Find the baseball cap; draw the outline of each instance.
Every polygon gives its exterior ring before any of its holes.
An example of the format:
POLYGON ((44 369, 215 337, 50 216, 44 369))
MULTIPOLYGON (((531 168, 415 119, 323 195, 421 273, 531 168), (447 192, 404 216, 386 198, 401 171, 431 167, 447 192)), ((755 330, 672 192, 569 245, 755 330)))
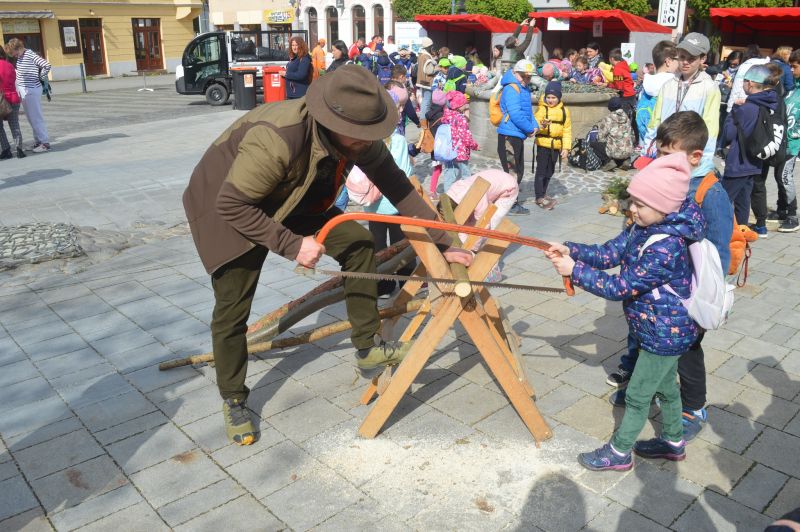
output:
POLYGON ((451 61, 447 58, 443 58, 439 60, 438 65, 440 67, 447 67, 451 66, 451 61))
POLYGON ((679 49, 683 49, 691 55, 696 57, 707 54, 710 48, 710 44, 708 39, 705 35, 695 32, 687 34, 677 47, 679 49))

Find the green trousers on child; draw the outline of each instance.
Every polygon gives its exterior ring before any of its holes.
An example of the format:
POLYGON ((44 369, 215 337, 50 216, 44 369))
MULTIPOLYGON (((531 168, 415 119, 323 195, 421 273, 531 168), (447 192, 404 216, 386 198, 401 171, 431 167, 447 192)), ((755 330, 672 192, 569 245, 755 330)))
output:
POLYGON ((612 438, 611 443, 617 451, 626 453, 630 451, 648 419, 651 401, 654 395, 658 396, 661 402, 662 426, 661 438, 673 442, 679 442, 683 439, 682 414, 682 406, 679 387, 677 381, 677 368, 680 356, 662 356, 641 350, 625 394, 626 410, 621 423, 612 438))
MULTIPOLYGON (((257 245, 250 251, 226 264, 212 274, 212 285, 216 302, 211 321, 212 340, 218 388, 223 399, 246 400, 249 390, 245 385, 248 358, 246 337, 247 323, 260 274, 267 255, 267 249, 257 245)), ((348 318, 352 326, 351 340, 357 350, 374 346, 373 335, 379 331, 380 323, 377 307, 377 283, 373 280, 350 278, 344 280, 345 300, 348 318)), ((349 221, 336 226, 329 234, 324 243, 327 254, 339 262, 343 271, 374 272, 376 267, 374 245, 371 233, 357 222, 349 221)), ((311 236, 335 213, 325 213, 325 215, 306 215, 288 218, 283 224, 296 234, 311 236)))

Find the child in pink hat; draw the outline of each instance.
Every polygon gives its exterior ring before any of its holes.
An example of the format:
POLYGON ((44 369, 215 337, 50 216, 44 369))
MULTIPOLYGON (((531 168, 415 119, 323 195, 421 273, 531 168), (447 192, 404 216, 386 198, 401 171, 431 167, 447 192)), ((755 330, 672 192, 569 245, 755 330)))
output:
POLYGON ((459 179, 470 175, 469 161, 471 150, 478 150, 478 145, 471 133, 467 116, 469 104, 464 94, 456 90, 445 93, 448 104, 444 111, 441 124, 450 124, 453 146, 458 153, 454 161, 444 162, 443 179, 443 189, 447 190, 459 179))
POLYGON ((625 415, 610 441, 599 449, 578 455, 579 462, 588 469, 626 471, 633 467, 632 451, 641 457, 679 461, 685 458, 680 390, 676 381, 679 357, 691 349, 700 331, 679 298, 690 297, 692 269, 688 254, 688 244, 704 239, 705 221, 699 206, 687 194, 689 189, 690 169, 686 153, 680 152, 657 159, 632 178, 629 188, 634 225, 603 245, 589 245, 573 243, 552 243, 546 254, 560 275, 570 275, 575 286, 609 300, 621 301, 631 334, 640 345, 640 355, 627 388, 625 415), (635 441, 647 420, 652 399, 657 394, 661 402, 662 428, 660 437, 645 441, 635 441), (611 274, 604 271, 620 265, 619 274, 611 274))

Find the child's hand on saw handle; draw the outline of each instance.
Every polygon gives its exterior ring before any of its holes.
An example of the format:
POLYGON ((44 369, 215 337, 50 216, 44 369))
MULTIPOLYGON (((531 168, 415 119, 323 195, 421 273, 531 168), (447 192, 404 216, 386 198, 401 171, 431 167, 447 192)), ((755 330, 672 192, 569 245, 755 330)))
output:
POLYGON ((551 246, 548 250, 544 252, 545 256, 552 262, 557 272, 564 277, 568 277, 572 275, 575 262, 569 255, 569 248, 561 243, 549 242, 551 246))

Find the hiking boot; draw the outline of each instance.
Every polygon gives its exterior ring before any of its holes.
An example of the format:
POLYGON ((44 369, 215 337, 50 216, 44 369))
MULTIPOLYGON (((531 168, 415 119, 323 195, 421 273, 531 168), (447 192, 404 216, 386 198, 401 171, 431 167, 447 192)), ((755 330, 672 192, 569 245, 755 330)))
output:
POLYGON ((758 234, 759 238, 768 238, 768 231, 766 227, 767 226, 758 226, 754 224, 750 225, 750 227, 754 232, 758 234))
POLYGON ((45 143, 40 143, 31 150, 35 153, 43 153, 51 150, 50 145, 45 143))
POLYGON ((530 214, 530 210, 524 207, 516 201, 509 211, 508 215, 526 215, 530 214))
POLYGON ((255 442, 255 437, 256 433, 252 421, 251 415, 245 406, 245 402, 237 399, 226 399, 223 403, 223 414, 225 422, 227 436, 229 440, 239 445, 250 445, 255 442))
POLYGON ((357 369, 362 377, 370 379, 381 373, 386 366, 399 364, 404 358, 411 346, 411 342, 390 344, 386 342, 378 335, 375 336, 375 346, 370 348, 358 349, 356 353, 356 363, 357 369))
POLYGON ((799 228, 800 230, 800 225, 796 216, 788 216, 781 224, 778 229, 778 232, 785 233, 797 232, 799 228))
POLYGON ((22 148, 17 148, 16 153, 18 159, 25 158, 26 156, 22 148))
POLYGON ((633 466, 633 459, 631 453, 620 453, 613 449, 609 442, 602 447, 588 453, 580 453, 578 456, 579 463, 588 469, 595 471, 604 471, 608 470, 623 471, 629 471, 633 466))
POLYGON ((11 159, 13 156, 10 148, 6 148, 0 152, 0 160, 2 160, 11 159))
POLYGON ((707 412, 705 408, 701 408, 699 411, 683 410, 682 414, 683 434, 684 440, 687 442, 693 440, 702 429, 707 420, 707 412))
POLYGON ((686 457, 685 448, 686 442, 683 440, 677 444, 669 442, 661 438, 656 438, 649 440, 642 440, 635 442, 633 450, 635 454, 644 458, 663 458, 672 461, 683 461, 686 457))
POLYGON ((783 210, 773 210, 768 213, 766 220, 768 222, 782 222, 786 220, 788 215, 787 211, 783 210))
POLYGON ((618 370, 608 376, 606 381, 608 385, 613 387, 620 388, 627 386, 628 382, 629 382, 632 375, 632 371, 628 371, 621 366, 619 366, 618 370))

